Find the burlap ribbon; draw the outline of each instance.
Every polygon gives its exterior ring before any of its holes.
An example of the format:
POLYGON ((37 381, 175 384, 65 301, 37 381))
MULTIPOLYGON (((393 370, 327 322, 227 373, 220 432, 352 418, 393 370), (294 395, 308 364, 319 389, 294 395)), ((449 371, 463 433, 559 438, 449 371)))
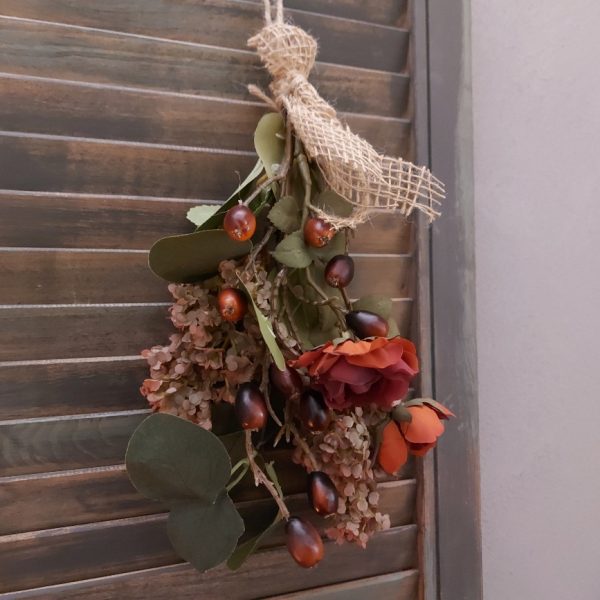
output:
POLYGON ((329 186, 354 206, 352 215, 346 219, 318 211, 319 215, 337 227, 354 227, 367 219, 372 212, 383 210, 398 211, 406 217, 415 209, 423 212, 431 221, 440 214, 436 208, 444 197, 444 185, 425 167, 420 167, 402 159, 378 154, 370 144, 341 123, 334 110, 307 80, 315 62, 318 46, 316 40, 300 28, 284 23, 282 0, 276 0, 276 17, 272 19, 270 0, 265 0, 265 27, 248 41, 248 45, 256 50, 272 77, 270 88, 277 104, 284 109, 297 135, 301 140, 310 159, 316 162, 329 186))

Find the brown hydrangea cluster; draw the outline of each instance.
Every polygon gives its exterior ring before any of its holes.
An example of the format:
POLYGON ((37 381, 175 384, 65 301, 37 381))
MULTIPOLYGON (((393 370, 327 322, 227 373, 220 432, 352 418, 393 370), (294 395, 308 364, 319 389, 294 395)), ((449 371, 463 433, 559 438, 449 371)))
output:
POLYGON ((335 484, 339 494, 337 514, 330 516, 332 525, 326 529, 327 536, 339 543, 350 541, 365 547, 372 534, 390 527, 389 515, 380 513, 377 509, 379 499, 373 469, 371 436, 369 430, 371 415, 366 417, 361 407, 340 413, 332 420, 326 430, 310 436, 307 440, 312 458, 300 444, 295 448, 294 460, 309 471, 313 470, 315 461, 319 470, 325 472, 335 484))
MULTIPOLYGON (((169 289, 175 301, 170 310, 171 321, 179 331, 170 336, 170 343, 165 346, 155 346, 142 352, 150 367, 150 377, 143 382, 141 392, 154 410, 173 414, 196 423, 207 429, 211 429, 211 403, 225 401, 233 404, 238 384, 247 382, 260 375, 260 366, 265 357, 265 347, 256 321, 251 310, 244 316, 243 327, 239 328, 222 318, 217 307, 217 291, 223 287, 234 287, 239 284, 236 273, 238 266, 234 261, 224 261, 220 266, 220 276, 199 284, 170 284, 169 289)), ((254 279, 256 298, 265 312, 269 309, 269 283, 264 269, 257 267, 260 278, 254 279)))

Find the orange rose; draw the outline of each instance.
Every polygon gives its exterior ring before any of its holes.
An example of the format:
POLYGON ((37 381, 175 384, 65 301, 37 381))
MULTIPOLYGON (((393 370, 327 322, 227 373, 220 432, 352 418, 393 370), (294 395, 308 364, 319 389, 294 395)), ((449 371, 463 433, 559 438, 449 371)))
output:
POLYGON ((306 368, 314 386, 322 391, 327 403, 331 408, 339 410, 354 406, 374 404, 387 411, 406 395, 410 382, 419 370, 415 347, 410 341, 399 337, 390 339, 383 337, 376 337, 372 339, 356 341, 348 340, 336 345, 331 342, 305 353, 298 359, 291 362, 291 366, 298 368, 306 368))
POLYGON ((402 420, 398 423, 393 420, 388 423, 384 429, 378 455, 378 461, 381 468, 389 474, 394 474, 406 463, 409 454, 421 456, 436 445, 438 439, 444 431, 442 420, 455 415, 442 405, 432 400, 426 399, 420 404, 414 404, 405 408, 410 416, 410 420, 402 420))

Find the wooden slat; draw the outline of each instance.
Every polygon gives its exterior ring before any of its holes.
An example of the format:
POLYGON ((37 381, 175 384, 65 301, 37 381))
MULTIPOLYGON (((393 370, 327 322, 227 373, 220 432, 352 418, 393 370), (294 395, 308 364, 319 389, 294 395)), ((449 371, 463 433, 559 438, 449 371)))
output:
MULTIPOLYGON (((0 478, 0 535, 126 518, 156 513, 162 510, 159 504, 145 499, 134 490, 122 465, 109 466, 48 474, 17 476, 0 478), (43 510, 40 510, 40 498, 43 498, 43 510)), ((413 522, 415 485, 413 478, 415 474, 415 464, 411 459, 396 476, 400 480, 404 480, 402 484, 394 480, 380 483, 381 490, 393 489, 382 497, 381 510, 394 512, 401 524, 413 522), (406 503, 402 504, 403 513, 398 512, 397 499, 401 496, 407 498, 406 503)), ((290 451, 286 449, 268 451, 267 459, 274 461, 280 481, 286 494, 300 494, 305 489, 305 473, 300 467, 291 462, 290 451)), ((235 488, 233 496, 237 501, 245 501, 265 497, 264 488, 255 487, 252 480, 247 480, 235 488)))
MULTIPOLYGON (((268 110, 263 104, 244 101, 225 101, 220 99, 189 95, 171 95, 148 90, 133 90, 17 75, 0 74, 0 94, 4 100, 0 105, 0 128, 5 130, 119 140, 207 147, 217 146, 221 148, 253 151, 253 132, 260 117, 268 110)), ((407 120, 351 114, 341 116, 353 130, 362 135, 380 151, 394 155, 408 156, 411 150, 411 125, 407 120)))
POLYGON ((240 181, 236 173, 248 173, 256 161, 252 153, 216 151, 96 141, 75 138, 45 137, 3 133, 0 137, 0 162, 3 166, 0 176, 0 186, 5 189, 40 191, 115 194, 137 194, 155 196, 173 196, 185 198, 206 198, 225 199, 240 181))
POLYGON ((374 600, 417 600, 418 570, 409 570, 390 574, 356 580, 329 586, 320 587, 290 594, 271 596, 270 599, 275 600, 363 600, 370 598, 374 600))
MULTIPOLYGON (((346 18, 378 23, 388 26, 405 26, 407 22, 407 0, 286 0, 286 5, 290 8, 302 9, 317 12, 321 12, 346 18)), ((262 0, 250 0, 254 2, 259 2, 262 0)))
MULTIPOLYGON (((306 587, 307 572, 295 567, 286 550, 276 548, 260 552, 253 557, 238 572, 229 572, 225 566, 201 575, 187 565, 175 565, 115 575, 87 581, 81 581, 26 591, 16 597, 20 599, 33 598, 104 600, 111 598, 126 598, 136 600, 206 599, 225 598, 232 600, 247 600, 300 590, 306 587)), ((345 580, 350 572, 355 579, 414 568, 416 560, 415 547, 417 534, 413 525, 389 530, 374 537, 365 551, 350 544, 338 546, 332 543, 327 543, 325 557, 318 567, 310 571, 311 584, 315 586, 338 583, 345 580)))
POLYGON ((173 331, 172 324, 168 321, 166 308, 153 306, 93 307, 66 308, 27 308, 0 310, 0 361, 36 360, 81 357, 116 356, 129 356, 139 354, 140 350, 167 340, 173 331))
MULTIPOLYGON (((87 252, 30 250, 25 252, 0 250, 0 276, 4 283, 0 291, 0 304, 37 304, 167 302, 172 299, 165 282, 154 275, 147 266, 147 253, 115 252, 87 252)), ((355 257, 356 277, 348 292, 355 297, 361 292, 378 293, 398 298, 410 296, 410 279, 406 277, 412 261, 407 257, 379 257, 374 255, 355 257), (382 278, 381 273, 387 273, 391 276, 382 278)))
MULTIPOLYGON (((70 308, 26 308, 0 310, 0 361, 38 360, 61 358, 107 356, 127 356, 139 353, 141 349, 166 341, 173 330, 166 318, 166 309, 162 307, 77 307, 70 308)), ((393 314, 399 322, 403 335, 407 333, 410 320, 410 302, 399 302, 394 304, 393 314)))
MULTIPOLYGON (((167 319, 167 307, 125 306, 91 307, 48 307, 0 309, 0 361, 44 360, 62 358, 109 356, 128 356, 139 354, 140 350, 166 342, 173 331, 172 325, 167 319)), ((403 335, 407 335, 410 323, 410 302, 394 302, 393 314, 398 321, 403 335)))
MULTIPOLYGON (((148 39, 50 24, 36 23, 0 17, 0 71, 72 80, 138 87, 238 99, 253 100, 245 86, 251 83, 266 87, 270 81, 256 56, 250 52, 148 39)), ((316 66, 312 79, 324 97, 333 102, 342 111, 398 117, 405 117, 409 88, 408 76, 320 63, 316 66)))
POLYGON ((35 418, 52 416, 132 410, 147 408, 147 403, 139 392, 141 381, 148 375, 148 367, 142 358, 138 360, 118 360, 107 362, 42 364, 22 366, 0 366, 0 420, 35 418))
POLYGON ((13 476, 50 471, 62 471, 72 469, 80 469, 119 464, 123 461, 128 440, 135 428, 151 412, 144 409, 134 411, 31 419, 0 421, 0 476, 13 476))
MULTIPOLYGON (((166 515, 161 514, 137 518, 42 531, 0 538, 0 592, 12 591, 137 570, 176 564, 182 561, 175 553, 168 539, 166 529, 166 515)), ((400 528, 404 534, 395 549, 404 559, 401 568, 414 567, 416 525, 406 525, 400 528)), ((288 503, 295 514, 309 517, 315 523, 320 521, 308 507, 304 494, 301 498, 293 498, 288 503)), ((262 507, 256 503, 240 506, 240 512, 246 516, 252 513, 263 513, 267 520, 273 502, 267 500, 262 507)), ((284 541, 283 531, 276 532, 269 542, 279 545, 284 541)), ((404 498, 398 502, 405 502, 404 498)), ((384 533, 381 538, 387 537, 384 533)))
MULTIPOLYGON (((133 517, 164 512, 165 508, 160 503, 148 500, 139 494, 131 485, 123 464, 112 466, 0 478, 0 535, 10 534, 133 517), (40 499, 43 499, 43 510, 40 510, 40 499)), ((304 492, 306 475, 303 469, 291 461, 291 448, 266 451, 265 457, 274 463, 281 484, 286 494, 297 494, 304 492)), ((253 479, 249 475, 234 489, 232 496, 237 502, 261 499, 268 495, 263 487, 255 487, 253 479)), ((403 523, 408 523, 412 519, 407 506, 403 523)), ((402 472, 409 476, 414 475, 414 468, 408 467, 402 472)), ((412 494, 413 484, 408 483, 406 494, 412 494)))
POLYGON ((128 413, 115 413, 102 416, 94 415, 84 417, 60 418, 45 420, 7 421, 0 423, 0 475, 7 476, 117 464, 123 461, 128 440, 135 427, 148 415, 146 410, 128 413))
MULTIPOLYGON (((56 0, 50 3, 44 0, 4 0, 1 7, 2 14, 6 15, 130 33, 237 49, 247 49, 247 39, 263 26, 263 10, 261 5, 235 0, 205 0, 201 3, 186 3, 163 0, 139 0, 124 2, 117 0, 105 0, 100 7, 94 0, 56 0)), ((319 60, 326 62, 396 72, 400 72, 405 68, 408 45, 408 31, 399 28, 381 27, 374 24, 328 16, 323 14, 287 9, 285 17, 312 34, 320 41, 319 60)))
MULTIPOLYGON (((193 226, 185 217, 189 208, 202 201, 171 202, 166 200, 147 201, 142 198, 48 194, 40 193, 0 191, 0 247, 61 248, 149 249, 156 240, 166 235, 188 233, 193 230, 193 226)), ((364 253, 409 253, 412 248, 412 224, 401 218, 392 219, 386 214, 377 214, 368 222, 359 227, 351 243, 352 251, 364 253)))

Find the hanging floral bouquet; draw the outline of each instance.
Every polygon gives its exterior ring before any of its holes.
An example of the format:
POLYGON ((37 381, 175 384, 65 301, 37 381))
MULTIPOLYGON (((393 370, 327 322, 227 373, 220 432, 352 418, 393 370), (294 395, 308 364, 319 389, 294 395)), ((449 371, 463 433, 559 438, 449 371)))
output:
POLYGON ((192 208, 187 216, 197 227, 193 233, 160 239, 150 250, 150 269, 168 282, 174 301, 169 313, 176 331, 168 344, 143 351, 151 370, 141 389, 155 413, 134 431, 125 460, 131 481, 141 493, 169 507, 168 534, 177 553, 202 572, 225 561, 234 570, 284 521, 288 550, 299 565, 310 568, 322 560, 324 549, 321 534, 307 517, 291 515, 273 463, 267 460, 265 452, 281 444, 293 447, 293 460, 306 470, 309 505, 326 520, 325 535, 338 542, 354 542, 364 547, 372 534, 390 527, 389 516, 379 511, 375 471, 379 468, 393 476, 412 455, 421 456, 436 445, 450 411, 432 399, 407 399, 410 383, 420 370, 414 344, 399 335, 388 298, 370 295, 353 301, 346 292, 356 269, 347 249, 355 227, 375 209, 398 209, 406 215, 415 207, 433 218, 441 186, 426 169, 376 154, 368 144, 344 128, 307 80, 317 45, 304 31, 283 23, 280 5, 274 23, 266 11, 267 26, 251 41, 273 76, 272 98, 253 88, 274 110, 261 118, 253 138, 259 159, 254 169, 222 206, 204 205, 192 208), (272 521, 256 532, 251 514, 246 525, 228 493, 249 476, 268 491, 274 502, 272 521), (309 127, 324 119, 313 132, 309 127))

